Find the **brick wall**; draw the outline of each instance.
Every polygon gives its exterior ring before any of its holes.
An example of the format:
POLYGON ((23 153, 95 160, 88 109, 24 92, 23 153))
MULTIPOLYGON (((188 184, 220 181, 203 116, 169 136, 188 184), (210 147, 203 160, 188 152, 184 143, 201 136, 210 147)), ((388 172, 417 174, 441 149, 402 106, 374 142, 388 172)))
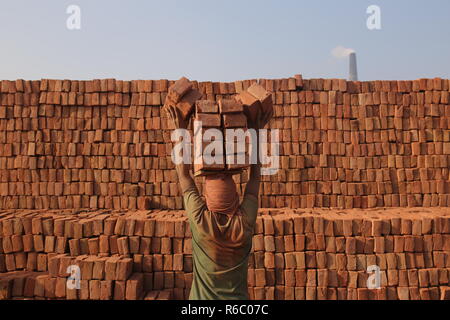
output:
MULTIPOLYGON (((450 128, 449 80, 427 79, 404 81, 349 82, 335 79, 319 79, 303 80, 300 75, 287 79, 259 80, 260 84, 273 93, 276 114, 269 127, 280 129, 281 147, 281 168, 277 175, 263 178, 260 202, 262 207, 280 208, 284 207, 299 208, 326 207, 351 208, 420 206, 450 206, 449 166, 450 162, 450 128)), ((125 81, 111 80, 76 81, 63 80, 19 81, 0 81, 0 208, 56 209, 75 208, 149 209, 154 208, 182 209, 182 203, 171 158, 170 127, 160 109, 170 83, 166 80, 125 81)), ((228 83, 194 83, 208 100, 240 93, 256 80, 228 83)), ((235 177, 241 191, 246 179, 246 173, 235 177)))
MULTIPOLYGON (((257 220, 248 270, 248 289, 250 298, 260 300, 429 300, 450 299, 450 208, 339 210, 315 209, 262 209, 257 220), (367 270, 371 265, 379 268, 379 288, 368 287, 369 274, 367 270)), ((170 299, 188 299, 193 273, 191 232, 184 211, 39 210, 5 210, 0 213, 0 299, 80 299, 101 300, 170 299), (80 289, 67 286, 68 269, 70 265, 80 267, 80 289)))

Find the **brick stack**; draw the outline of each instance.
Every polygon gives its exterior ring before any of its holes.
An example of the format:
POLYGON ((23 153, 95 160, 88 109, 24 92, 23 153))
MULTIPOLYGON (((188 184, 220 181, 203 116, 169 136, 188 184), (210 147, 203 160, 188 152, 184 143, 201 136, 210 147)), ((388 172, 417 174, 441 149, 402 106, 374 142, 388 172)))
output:
POLYGON ((192 279, 192 257, 190 231, 183 213, 166 211, 160 212, 141 211, 137 212, 112 212, 104 211, 68 212, 53 212, 19 211, 0 214, 0 299, 19 298, 76 299, 106 300, 173 299, 187 299, 192 279), (80 271, 80 289, 72 289, 66 285, 69 275, 68 266, 77 266, 80 271))
POLYGON ((275 88, 273 82, 262 81, 262 85, 275 90, 275 118, 270 127, 280 129, 282 144, 281 169, 276 177, 266 177, 263 187, 262 207, 286 207, 296 208, 329 207, 350 208, 434 206, 449 206, 449 114, 449 81, 440 79, 425 79, 413 81, 390 81, 350 82, 334 79, 314 79, 310 80, 291 79, 279 81, 275 88), (301 91, 294 89, 301 85, 301 91))
MULTIPOLYGON (((449 299, 450 253, 450 209, 404 209, 335 210, 317 209, 311 210, 263 209, 258 217, 253 242, 253 248, 249 261, 249 294, 251 299, 344 300, 388 299, 423 300, 449 299), (381 289, 367 289, 368 266, 378 266, 380 270, 381 289)), ((0 212, 0 299, 148 299, 187 299, 192 281, 192 255, 190 230, 184 213, 177 211, 72 211, 41 211, 18 210, 0 212), (72 265, 78 266, 80 271, 80 290, 67 287, 68 268, 72 265)))
MULTIPOLYGON (((222 133, 222 120, 219 111, 219 105, 213 101, 205 100, 200 100, 196 102, 195 121, 201 123, 201 127, 197 128, 194 128, 194 175, 199 176, 206 175, 209 173, 215 173, 226 170, 226 168, 223 150, 219 151, 215 149, 213 154, 211 154, 215 159, 210 159, 206 160, 203 155, 203 153, 209 144, 204 142, 204 137, 206 137, 207 132, 213 130, 217 133, 222 133), (210 161, 216 159, 221 160, 219 161, 210 161)), ((214 134, 214 138, 210 137, 210 139, 223 148, 224 142, 223 135, 221 136, 214 134)))
MULTIPOLYGON (((450 157, 450 126, 449 79, 423 79, 411 81, 385 81, 351 82, 340 79, 303 79, 297 76, 287 79, 238 81, 231 83, 191 82, 192 88, 200 92, 203 100, 218 101, 231 98, 246 91, 256 83, 273 95, 274 117, 268 127, 280 130, 280 169, 276 175, 263 177, 260 206, 270 208, 360 208, 383 207, 445 207, 450 205, 449 165, 450 157)), ((111 79, 82 81, 44 79, 39 81, 0 81, 0 208, 31 209, 101 208, 112 209, 182 209, 183 205, 171 156, 170 128, 166 116, 161 109, 173 81, 161 80, 124 81, 111 79)), ((242 193, 248 175, 244 172, 233 177, 242 193)), ((202 188, 202 177, 196 181, 202 188)))
POLYGON ((237 133, 241 131, 239 129, 246 133, 248 128, 247 118, 244 112, 244 107, 237 99, 231 98, 233 99, 223 99, 219 100, 219 110, 222 118, 223 128, 223 136, 226 138, 224 147, 225 151, 225 157, 226 169, 229 171, 233 171, 242 172, 242 169, 248 168, 250 164, 249 153, 249 139, 244 137, 242 141, 237 137, 233 137, 231 141, 228 140, 229 136, 227 134, 227 130, 233 130, 237 133))
POLYGON ((194 161, 194 176, 202 176, 224 172, 234 174, 241 174, 243 169, 247 168, 250 164, 249 152, 249 140, 245 138, 241 140, 233 135, 231 141, 226 131, 233 130, 242 130, 242 134, 247 132, 247 120, 242 103, 233 98, 229 99, 222 99, 215 103, 214 101, 202 100, 197 101, 196 106, 196 115, 194 120, 198 123, 200 123, 199 128, 194 127, 194 146, 195 150, 194 161), (205 154, 210 155, 210 159, 205 158, 205 154))
POLYGON ((437 300, 448 297, 450 269, 450 217, 446 208, 447 215, 443 216, 441 211, 429 212, 406 210, 372 210, 366 213, 358 211, 335 211, 315 210, 301 215, 295 210, 288 214, 275 210, 269 212, 273 215, 263 215, 257 226, 254 241, 254 257, 249 270, 250 293, 253 299, 300 300, 437 300), (369 289, 367 281, 370 275, 367 271, 369 266, 378 266, 380 270, 380 289, 369 289))

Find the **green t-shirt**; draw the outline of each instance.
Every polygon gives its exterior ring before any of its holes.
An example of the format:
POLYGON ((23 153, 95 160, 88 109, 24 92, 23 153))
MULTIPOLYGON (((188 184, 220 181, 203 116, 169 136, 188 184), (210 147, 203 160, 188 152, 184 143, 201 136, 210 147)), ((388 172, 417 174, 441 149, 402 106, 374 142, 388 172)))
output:
POLYGON ((205 202, 201 197, 196 188, 192 187, 184 192, 184 202, 189 221, 192 234, 193 266, 193 281, 189 299, 194 300, 248 300, 247 276, 248 270, 248 260, 252 245, 252 241, 258 208, 257 198, 251 195, 245 195, 241 204, 239 213, 231 217, 225 215, 213 213, 208 210, 205 202))

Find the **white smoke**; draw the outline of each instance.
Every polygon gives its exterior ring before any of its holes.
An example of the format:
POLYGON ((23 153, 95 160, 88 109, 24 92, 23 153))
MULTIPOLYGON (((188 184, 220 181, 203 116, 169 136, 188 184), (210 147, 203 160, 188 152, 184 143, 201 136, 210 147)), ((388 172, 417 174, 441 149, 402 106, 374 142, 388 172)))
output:
POLYGON ((342 46, 338 46, 333 49, 332 49, 331 53, 335 58, 342 59, 348 57, 350 54, 355 52, 355 50, 350 48, 346 48, 342 46))

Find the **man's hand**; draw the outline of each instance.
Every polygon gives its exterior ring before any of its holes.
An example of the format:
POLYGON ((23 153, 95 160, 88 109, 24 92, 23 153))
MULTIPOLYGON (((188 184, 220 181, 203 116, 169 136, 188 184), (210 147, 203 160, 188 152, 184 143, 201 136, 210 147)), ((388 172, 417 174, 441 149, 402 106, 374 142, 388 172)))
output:
POLYGON ((172 106, 169 106, 165 108, 169 118, 173 124, 174 125, 175 129, 187 129, 189 125, 189 118, 185 120, 181 115, 180 112, 176 107, 172 106))
POLYGON ((250 119, 248 119, 248 127, 251 129, 259 130, 260 129, 264 129, 264 128, 268 123, 271 119, 273 115, 273 109, 269 112, 265 112, 260 109, 257 112, 256 120, 254 122, 250 119))

